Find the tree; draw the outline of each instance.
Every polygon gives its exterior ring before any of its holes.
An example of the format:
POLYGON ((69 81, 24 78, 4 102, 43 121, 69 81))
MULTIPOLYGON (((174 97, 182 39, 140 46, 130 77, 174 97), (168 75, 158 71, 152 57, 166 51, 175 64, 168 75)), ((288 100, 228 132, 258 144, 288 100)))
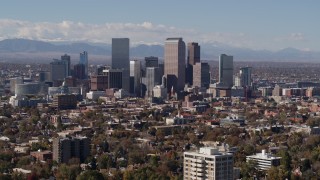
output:
POLYGON ((57 179, 68 180, 75 180, 77 176, 81 171, 81 169, 79 165, 71 165, 67 166, 66 164, 61 164, 58 169, 57 176, 56 174, 57 179))
POLYGON ((113 164, 112 157, 108 156, 110 155, 104 154, 102 155, 98 158, 98 167, 101 169, 107 169, 111 167, 112 167, 113 164))
POLYGON ((76 179, 79 180, 103 180, 105 179, 103 175, 104 174, 102 174, 99 172, 95 170, 88 170, 84 172, 79 175, 78 175, 76 179))
POLYGON ((257 165, 257 162, 252 160, 249 161, 244 163, 242 163, 241 168, 241 177, 244 179, 249 179, 249 178, 254 176, 257 171, 256 169, 257 165))

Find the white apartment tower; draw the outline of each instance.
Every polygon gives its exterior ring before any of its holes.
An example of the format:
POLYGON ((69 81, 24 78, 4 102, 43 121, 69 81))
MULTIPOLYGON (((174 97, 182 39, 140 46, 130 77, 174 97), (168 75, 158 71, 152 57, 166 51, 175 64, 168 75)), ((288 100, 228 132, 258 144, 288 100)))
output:
POLYGON ((184 152, 184 180, 204 179, 213 180, 233 180, 233 154, 230 153, 220 152, 216 148, 208 147, 200 148, 199 152, 184 152))

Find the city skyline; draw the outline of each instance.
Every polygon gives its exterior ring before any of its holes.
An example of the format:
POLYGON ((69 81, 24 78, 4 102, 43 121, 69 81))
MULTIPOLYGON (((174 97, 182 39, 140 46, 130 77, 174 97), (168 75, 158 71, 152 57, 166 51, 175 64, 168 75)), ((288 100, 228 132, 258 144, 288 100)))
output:
POLYGON ((281 2, 274 1, 262 2, 248 1, 244 2, 230 1, 226 2, 210 1, 199 3, 189 1, 183 4, 176 2, 156 2, 140 1, 141 3, 126 2, 126 4, 110 1, 97 1, 93 3, 88 1, 67 1, 43 2, 36 0, 26 2, 14 0, 9 2, 4 2, 0 9, 0 40, 10 38, 22 38, 49 41, 50 42, 79 41, 103 43, 111 43, 111 37, 127 37, 131 39, 132 44, 164 44, 164 40, 168 37, 183 37, 186 42, 213 43, 221 43, 232 46, 246 48, 256 49, 277 50, 291 47, 307 51, 320 51, 319 44, 320 40, 317 31, 319 27, 317 20, 319 14, 316 8, 318 3, 304 3, 299 1, 281 2), (184 12, 189 12, 195 7, 202 10, 194 13, 176 13, 175 8, 178 4, 184 12), (57 14, 57 9, 62 13, 57 14))

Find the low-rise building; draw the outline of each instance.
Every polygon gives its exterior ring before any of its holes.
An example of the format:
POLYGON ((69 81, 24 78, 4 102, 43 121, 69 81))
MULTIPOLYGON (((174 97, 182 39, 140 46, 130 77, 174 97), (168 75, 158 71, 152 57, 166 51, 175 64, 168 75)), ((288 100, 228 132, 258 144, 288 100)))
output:
POLYGON ((254 154, 256 155, 247 156, 246 159, 247 162, 251 160, 256 161, 257 163, 257 168, 260 170, 267 170, 271 168, 273 166, 278 166, 280 165, 280 161, 281 157, 276 157, 270 154, 265 152, 263 149, 261 153, 254 154))

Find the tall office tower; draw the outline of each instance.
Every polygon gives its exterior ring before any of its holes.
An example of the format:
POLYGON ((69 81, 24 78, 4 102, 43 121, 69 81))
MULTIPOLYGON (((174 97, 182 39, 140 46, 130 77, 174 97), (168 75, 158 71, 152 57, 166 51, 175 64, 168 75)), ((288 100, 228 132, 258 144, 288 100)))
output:
POLYGON ((90 139, 86 137, 80 137, 76 136, 78 137, 64 138, 59 137, 53 139, 53 160, 57 161, 59 163, 68 163, 68 161, 72 158, 79 158, 80 162, 82 162, 83 163, 90 154, 90 139))
POLYGON ((229 56, 224 54, 221 54, 219 60, 219 81, 220 85, 221 85, 227 88, 231 88, 233 85, 233 56, 229 56))
POLYGON ((203 147, 197 152, 184 152, 184 178, 182 179, 188 180, 197 179, 220 180, 233 180, 233 154, 229 153, 219 152, 218 149, 213 148, 209 147, 203 147))
POLYGON ((179 92, 184 89, 185 81, 185 53, 186 49, 185 44, 182 38, 167 38, 165 42, 164 59, 164 74, 167 78, 167 92, 170 92, 172 88, 175 92, 179 92))
POLYGON ((50 72, 51 76, 50 80, 53 82, 57 80, 63 81, 64 79, 64 78, 68 76, 67 71, 67 61, 55 59, 54 58, 53 62, 50 63, 50 72))
POLYGON ((149 57, 145 57, 145 65, 146 69, 148 67, 158 67, 159 65, 158 61, 158 57, 155 57, 151 56, 149 57))
POLYGON ((210 82, 210 67, 208 63, 200 62, 199 62, 194 65, 193 66, 193 86, 196 87, 194 86, 200 87, 209 88, 210 82))
POLYGON ((157 67, 147 67, 146 69, 146 73, 145 84, 147 89, 146 96, 148 97, 152 97, 153 92, 153 88, 157 85, 160 85, 159 78, 160 80, 159 75, 159 68, 157 67))
POLYGON ((198 43, 192 42, 190 43, 188 43, 187 48, 188 50, 186 71, 186 83, 188 83, 190 85, 194 84, 193 83, 193 65, 200 62, 200 45, 199 47, 198 43))
POLYGON ((130 93, 135 95, 136 96, 141 96, 141 62, 138 60, 134 60, 130 61, 130 93))
POLYGON ((128 92, 130 92, 130 74, 129 55, 129 38, 112 38, 112 69, 120 69, 123 71, 122 76, 122 88, 128 92))
POLYGON ((83 64, 85 67, 85 78, 89 77, 88 76, 88 53, 86 51, 82 51, 84 52, 80 53, 80 59, 79 64, 83 64))
POLYGON ((251 86, 252 79, 251 78, 252 67, 242 67, 244 68, 240 68, 240 74, 241 82, 241 86, 245 87, 247 86, 251 86))
POLYGON ((73 76, 74 77, 78 79, 86 79, 87 75, 86 77, 85 69, 85 65, 83 64, 79 64, 81 63, 74 65, 73 76))
POLYGON ((66 63, 66 75, 69 76, 71 75, 70 70, 71 70, 70 65, 71 67, 71 57, 69 55, 65 54, 66 55, 61 56, 61 61, 65 61, 66 63))
POLYGON ((200 62, 200 45, 199 47, 198 43, 192 42, 193 43, 188 43, 188 55, 187 60, 188 64, 192 65, 196 65, 195 64, 200 62))

